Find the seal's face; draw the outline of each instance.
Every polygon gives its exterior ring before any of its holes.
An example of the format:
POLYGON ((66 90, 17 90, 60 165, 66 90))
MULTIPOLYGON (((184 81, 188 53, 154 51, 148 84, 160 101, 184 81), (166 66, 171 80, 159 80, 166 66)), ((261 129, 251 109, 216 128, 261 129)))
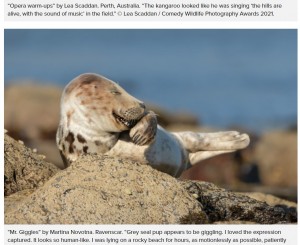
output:
POLYGON ((62 102, 62 108, 64 104, 70 105, 64 109, 67 116, 67 120, 78 120, 83 117, 84 117, 88 127, 107 132, 119 132, 127 130, 133 127, 145 114, 145 107, 143 103, 130 95, 122 88, 117 84, 101 76, 94 74, 84 74, 71 81, 64 91, 62 102))

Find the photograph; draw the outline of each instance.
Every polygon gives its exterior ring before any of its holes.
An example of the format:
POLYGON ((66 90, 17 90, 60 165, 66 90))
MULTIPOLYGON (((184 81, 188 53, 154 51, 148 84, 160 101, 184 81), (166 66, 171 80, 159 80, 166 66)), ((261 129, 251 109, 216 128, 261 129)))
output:
POLYGON ((4 32, 4 219, 5 225, 20 224, 42 225, 149 224, 204 224, 208 225, 237 224, 297 224, 297 29, 47 29, 30 29, 6 28, 4 32))

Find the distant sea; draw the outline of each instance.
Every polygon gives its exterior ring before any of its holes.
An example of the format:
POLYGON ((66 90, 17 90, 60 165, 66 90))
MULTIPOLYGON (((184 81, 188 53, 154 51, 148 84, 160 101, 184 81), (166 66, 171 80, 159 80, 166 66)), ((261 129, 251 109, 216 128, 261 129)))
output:
POLYGON ((185 111, 195 114, 203 125, 225 128, 236 125, 258 132, 279 128, 284 128, 297 124, 297 30, 207 30, 203 29, 179 30, 108 30, 101 29, 89 30, 48 30, 6 29, 5 34, 5 86, 26 80, 32 80, 39 83, 49 83, 63 87, 73 78, 81 73, 88 72, 99 73, 111 79, 116 81, 133 95, 141 100, 155 104, 174 112, 185 111))

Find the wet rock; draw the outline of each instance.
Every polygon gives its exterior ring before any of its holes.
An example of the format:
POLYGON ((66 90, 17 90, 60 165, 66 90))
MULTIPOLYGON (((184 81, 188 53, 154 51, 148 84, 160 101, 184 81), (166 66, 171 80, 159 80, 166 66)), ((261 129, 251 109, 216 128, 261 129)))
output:
POLYGON ((285 208, 279 205, 273 206, 268 205, 266 202, 262 202, 239 193, 230 192, 218 187, 211 183, 205 182, 183 181, 181 183, 189 193, 195 196, 203 206, 203 209, 209 217, 210 222, 231 222, 235 223, 236 221, 251 222, 262 224, 289 223, 297 222, 297 212, 295 208, 285 208))
POLYGON ((38 155, 28 148, 20 141, 16 141, 7 135, 5 133, 4 140, 4 191, 5 197, 19 191, 27 189, 34 189, 38 187, 43 185, 49 178, 59 171, 57 167, 50 163, 44 161, 44 156, 38 155))
POLYGON ((61 171, 54 176, 42 187, 29 196, 20 200, 17 205, 7 209, 5 217, 5 223, 11 224, 99 224, 165 224, 184 223, 188 221, 191 223, 207 223, 207 216, 201 209, 201 205, 195 198, 188 194, 175 178, 155 170, 149 166, 136 163, 131 161, 102 156, 90 155, 82 157, 65 170, 61 171))

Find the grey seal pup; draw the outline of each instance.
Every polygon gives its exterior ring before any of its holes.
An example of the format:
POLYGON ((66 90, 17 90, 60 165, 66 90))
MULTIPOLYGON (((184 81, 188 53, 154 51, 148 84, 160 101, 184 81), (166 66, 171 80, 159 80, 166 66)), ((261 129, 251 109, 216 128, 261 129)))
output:
POLYGON ((131 159, 141 163, 149 164, 156 169, 176 177, 180 176, 183 171, 202 160, 221 154, 235 151, 247 147, 250 141, 249 136, 235 131, 230 131, 211 133, 179 132, 174 133, 166 131, 157 122, 156 114, 146 108, 144 103, 129 94, 115 82, 97 74, 87 73, 74 78, 64 89, 61 100, 60 122, 57 132, 56 141, 66 168, 81 155, 88 153, 106 154, 112 156, 131 159))

